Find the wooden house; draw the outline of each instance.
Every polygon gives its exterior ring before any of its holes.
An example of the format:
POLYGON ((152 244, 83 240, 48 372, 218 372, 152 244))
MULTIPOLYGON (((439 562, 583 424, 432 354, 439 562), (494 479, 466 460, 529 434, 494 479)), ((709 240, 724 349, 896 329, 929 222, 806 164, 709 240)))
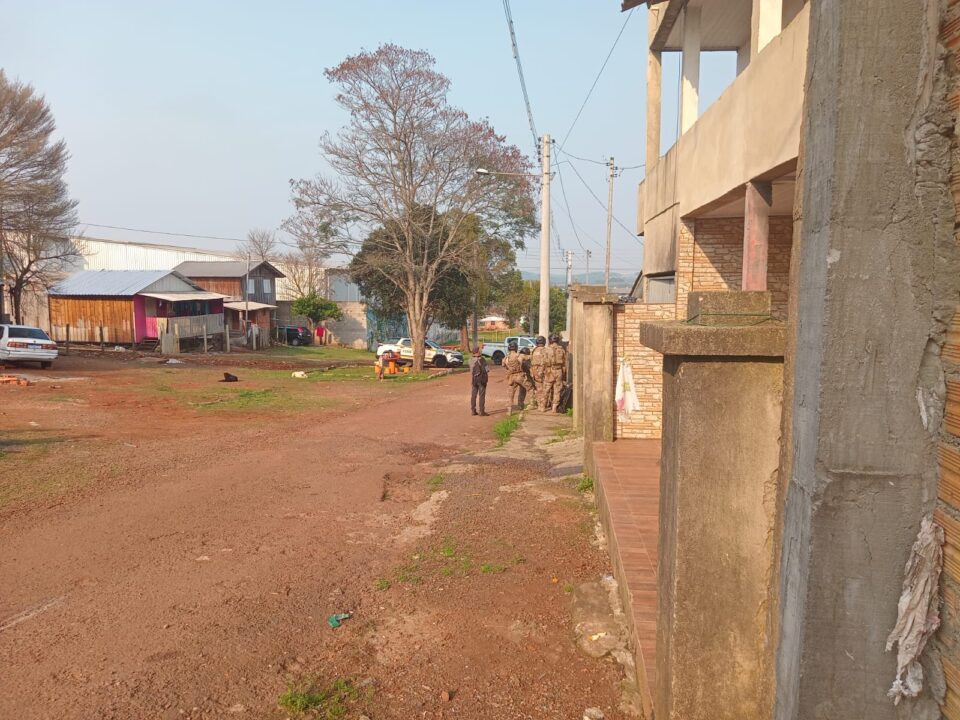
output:
POLYGON ((181 338, 193 338, 213 335, 224 331, 224 294, 205 290, 176 271, 88 270, 71 275, 50 290, 48 300, 51 334, 58 341, 134 344, 159 337, 165 330, 181 338))
POLYGON ((176 266, 175 270, 205 289, 225 295, 225 321, 230 329, 236 332, 244 331, 244 318, 269 333, 275 325, 277 302, 277 281, 286 276, 266 260, 247 265, 246 261, 187 261, 176 266))

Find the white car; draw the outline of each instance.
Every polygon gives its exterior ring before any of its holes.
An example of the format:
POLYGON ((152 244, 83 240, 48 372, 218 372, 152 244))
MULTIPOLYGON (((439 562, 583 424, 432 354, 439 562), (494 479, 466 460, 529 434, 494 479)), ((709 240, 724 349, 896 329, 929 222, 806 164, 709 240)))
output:
POLYGON ((58 356, 58 346, 43 330, 30 326, 5 324, 0 326, 0 361, 13 362, 39 362, 41 367, 45 369, 50 367, 52 363, 58 356))
MULTIPOLYGON (((446 350, 433 341, 427 340, 425 344, 425 362, 439 368, 450 366, 461 366, 464 362, 463 353, 453 350, 446 350)), ((395 341, 380 344, 376 350, 376 354, 378 358, 385 352, 389 350, 399 355, 401 363, 410 363, 413 359, 412 339, 408 338, 401 338, 395 341)))

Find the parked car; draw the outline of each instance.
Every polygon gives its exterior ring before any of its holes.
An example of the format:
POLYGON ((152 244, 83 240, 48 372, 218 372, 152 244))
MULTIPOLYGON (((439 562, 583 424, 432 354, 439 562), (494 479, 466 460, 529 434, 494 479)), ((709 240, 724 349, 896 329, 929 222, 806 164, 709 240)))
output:
POLYGON ((42 369, 51 368, 52 362, 58 358, 58 346, 43 330, 31 326, 6 324, 0 326, 0 360, 10 362, 39 362, 42 369))
MULTIPOLYGON (((439 368, 450 366, 454 367, 463 365, 464 361, 463 354, 458 351, 445 349, 433 341, 427 340, 425 344, 425 362, 439 368)), ((380 344, 376 352, 378 359, 386 350, 392 350, 400 356, 400 364, 412 364, 413 356, 412 340, 408 338, 400 338, 394 341, 380 344)))
POLYGON ((484 343, 481 348, 481 352, 484 356, 489 358, 497 365, 501 364, 507 353, 508 346, 510 342, 516 341, 518 346, 518 350, 522 350, 525 348, 533 349, 536 345, 534 337, 528 336, 509 336, 502 342, 492 342, 484 343))
POLYGON ((285 340, 286 344, 294 346, 307 345, 312 343, 312 336, 308 328, 303 326, 279 326, 280 338, 285 340))

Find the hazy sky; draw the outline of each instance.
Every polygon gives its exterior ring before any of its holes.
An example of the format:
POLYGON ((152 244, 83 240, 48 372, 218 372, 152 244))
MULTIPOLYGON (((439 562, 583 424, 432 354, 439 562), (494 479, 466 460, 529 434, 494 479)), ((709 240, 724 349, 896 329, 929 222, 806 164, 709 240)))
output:
MULTIPOLYGON (((389 42, 432 52, 439 70, 451 78, 453 100, 472 115, 485 117, 514 144, 534 155, 501 1, 443 2, 433 0, 325 2, 184 2, 2 1, 4 22, 0 26, 0 62, 8 75, 33 84, 48 99, 72 155, 68 179, 84 222, 201 235, 241 237, 252 227, 276 228, 290 212, 288 179, 314 175, 322 167, 316 144, 322 132, 339 128, 343 121, 322 71, 357 51, 389 42)), ((562 140, 626 17, 616 1, 513 0, 512 9, 537 130, 562 140)), ((646 12, 636 10, 565 149, 578 156, 601 161, 612 154, 621 167, 643 163, 646 12)), ((568 199, 584 247, 592 250, 591 271, 602 269, 606 214, 568 165, 560 165, 568 199)), ((701 112, 734 76, 734 58, 716 55, 703 57, 701 112)), ((635 226, 636 188, 644 169, 625 170, 615 183, 614 213, 629 229, 635 226)), ((642 258, 642 241, 614 224, 612 270, 635 274, 642 258)), ((676 127, 677 57, 664 59, 664 148, 672 144, 676 127)), ((583 271, 584 255, 571 229, 558 177, 554 177, 553 210, 561 247, 576 251, 575 271, 583 271)), ((213 248, 231 247, 231 242, 146 235, 89 226, 87 236, 144 240, 213 248)), ((557 160, 570 160, 600 199, 606 201, 606 168, 559 155, 557 160)), ((532 237, 518 263, 523 270, 538 269, 537 239, 532 237)), ((552 268, 562 268, 556 237, 552 244, 552 268)))

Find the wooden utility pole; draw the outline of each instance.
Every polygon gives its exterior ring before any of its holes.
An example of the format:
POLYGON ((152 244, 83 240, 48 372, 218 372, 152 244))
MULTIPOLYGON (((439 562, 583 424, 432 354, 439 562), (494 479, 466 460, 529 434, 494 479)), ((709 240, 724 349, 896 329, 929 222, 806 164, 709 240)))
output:
POLYGON ((549 317, 550 303, 550 167, 551 138, 549 134, 545 134, 542 139, 541 157, 542 161, 541 233, 540 252, 539 327, 538 334, 549 338, 550 330, 550 321, 549 317))
POLYGON ((609 292, 609 282, 611 257, 612 223, 612 209, 615 169, 614 158, 610 157, 608 164, 609 168, 608 193, 607 216, 605 259, 605 271, 604 278, 605 292, 609 292))
POLYGON ((568 341, 570 338, 572 303, 572 279, 573 257, 573 252, 569 250, 565 252, 566 260, 566 281, 567 293, 565 333, 568 341))

